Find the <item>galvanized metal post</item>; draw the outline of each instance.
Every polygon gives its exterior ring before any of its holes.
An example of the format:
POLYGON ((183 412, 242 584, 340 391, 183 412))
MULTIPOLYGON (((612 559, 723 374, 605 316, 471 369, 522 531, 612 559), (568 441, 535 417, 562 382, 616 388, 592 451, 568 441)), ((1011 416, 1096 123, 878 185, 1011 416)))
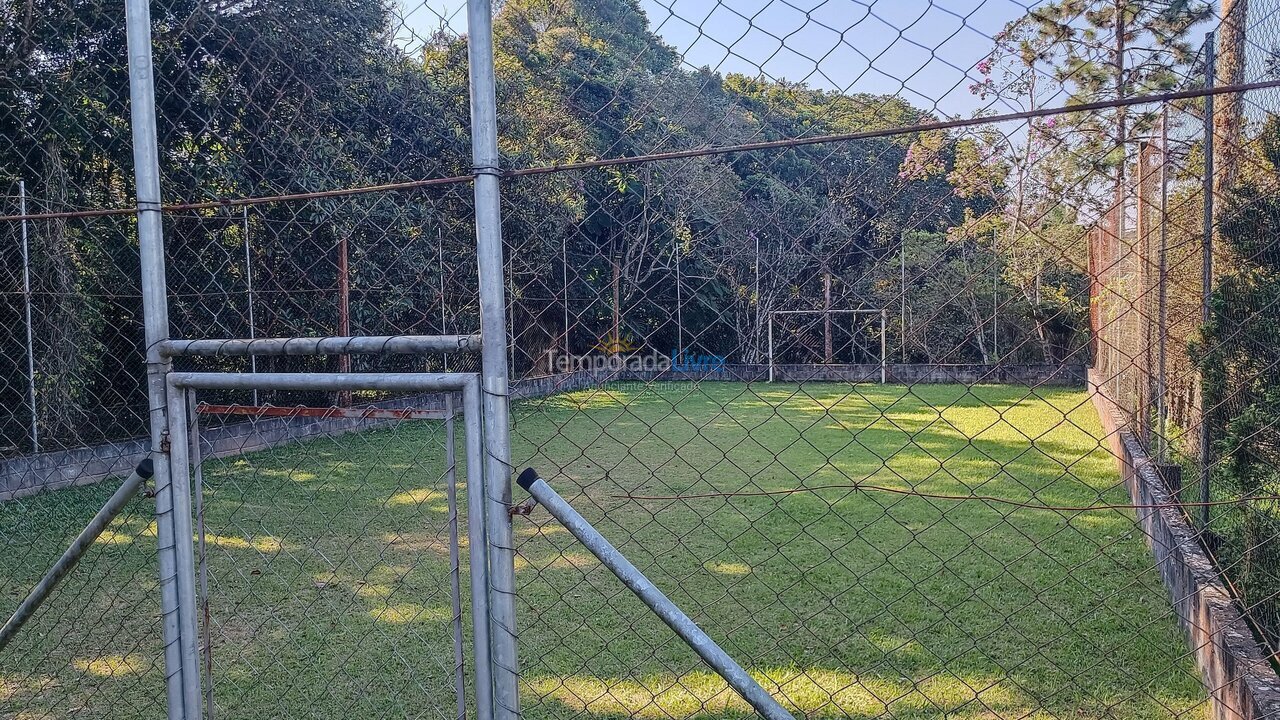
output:
POLYGON ((774 349, 773 326, 773 314, 771 310, 768 314, 767 346, 768 350, 768 382, 774 382, 774 349))
POLYGON ((202 452, 196 394, 194 390, 185 391, 187 411, 186 419, 189 431, 189 450, 194 482, 194 507, 196 522, 198 602, 201 624, 204 677, 204 707, 207 720, 213 720, 215 715, 214 702, 214 686, 211 627, 211 614, 208 589, 207 537, 205 518, 202 452))
POLYGON ((467 467, 467 521, 468 525, 470 585, 474 647, 476 714, 478 720, 492 720, 494 712, 490 622, 490 586, 488 566, 489 555, 485 513, 486 501, 482 404, 479 380, 468 383, 463 389, 463 409, 465 429, 465 448, 467 467))
MULTIPOLYGON (((1211 321, 1211 299, 1213 275, 1214 200, 1213 193, 1214 159, 1214 95, 1205 95, 1204 128, 1204 153, 1202 267, 1202 323, 1206 325, 1211 321)), ((1199 519, 1201 528, 1206 529, 1210 521, 1210 499, 1211 451, 1209 418, 1211 410, 1205 398, 1203 376, 1201 380, 1200 405, 1199 459, 1200 467, 1200 506, 1199 519)), ((1213 32, 1206 33, 1205 49, 1205 89, 1214 88, 1216 67, 1214 37, 1213 32)))
POLYGON ((131 124, 137 206, 137 219, 146 353, 151 449, 155 467, 158 555, 168 720, 197 720, 200 716, 200 684, 196 651, 192 533, 189 487, 172 485, 169 449, 169 407, 166 385, 170 362, 159 350, 169 334, 162 223, 158 141, 156 122, 149 0, 125 0, 129 68, 131 124))
POLYGON ((1164 102, 1161 109, 1159 218, 1160 216, 1159 253, 1158 325, 1156 333, 1158 341, 1157 406, 1157 432, 1158 440, 1157 459, 1161 464, 1169 461, 1168 445, 1167 366, 1168 293, 1168 175, 1169 151, 1168 128, 1168 103, 1164 102))
POLYGON ((456 711, 456 720, 465 720, 466 713, 465 660, 463 618, 460 578, 460 540, 455 435, 455 415, 452 393, 446 392, 444 396, 445 414, 444 425, 445 477, 448 511, 450 582, 454 652, 454 672, 456 711))
MULTIPOLYGON (((28 391, 30 418, 31 449, 33 454, 39 452, 38 411, 36 400, 36 382, 34 366, 34 356, 32 308, 32 299, 30 283, 30 266, 28 228, 28 222, 25 218, 21 223, 21 254, 23 266, 23 290, 26 332, 26 348, 28 391)), ((27 212, 25 181, 19 180, 19 194, 20 214, 25 216, 27 212)))
POLYGON ((510 720, 519 716, 518 665, 516 646, 514 549, 510 514, 511 490, 506 306, 503 245, 501 225, 497 123, 491 0, 468 0, 468 47, 475 210, 482 352, 482 378, 485 458, 486 526, 489 548, 489 573, 494 715, 497 720, 510 720))
POLYGON ((186 418, 188 405, 187 392, 174 386, 171 374, 166 376, 166 400, 168 407, 169 431, 169 483, 172 502, 171 522, 175 540, 176 582, 178 613, 183 641, 181 645, 184 672, 183 685, 188 720, 197 720, 202 717, 203 690, 199 667, 200 661, 197 613, 199 598, 196 582, 196 567, 193 543, 195 532, 192 515, 192 494, 189 427, 186 418))
POLYGON ((887 383, 887 309, 882 308, 880 312, 881 327, 880 340, 880 354, 881 358, 880 379, 882 385, 887 383))

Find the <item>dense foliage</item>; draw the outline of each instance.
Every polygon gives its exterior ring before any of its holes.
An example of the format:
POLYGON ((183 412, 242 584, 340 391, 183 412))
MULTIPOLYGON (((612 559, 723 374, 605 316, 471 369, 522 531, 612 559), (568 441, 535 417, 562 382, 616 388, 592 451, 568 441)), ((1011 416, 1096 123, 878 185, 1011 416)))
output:
MULTIPOLYGON (((1280 120, 1274 115, 1267 121, 1255 146, 1261 160, 1242 175, 1218 221, 1218 236, 1233 255, 1232 267, 1218 274, 1211 302, 1212 317, 1194 348, 1203 376, 1203 389, 1212 438, 1214 500, 1280 493, 1280 331, 1271 314, 1280 302, 1280 120)), ((1280 515, 1272 502, 1253 502, 1214 509, 1214 532, 1222 544, 1220 560, 1265 629, 1271 646, 1280 645, 1280 552, 1274 540, 1280 529, 1280 515)))
MULTIPOLYGON (((663 353, 678 346, 753 363, 763 359, 766 314, 775 309, 890 308, 890 356, 927 362, 1082 362, 1084 298, 1082 235, 1073 216, 1059 212, 1019 226, 983 220, 1004 213, 1012 162, 992 137, 909 133, 885 138, 748 152, 514 179, 503 184, 516 374, 543 371, 551 347, 583 352, 605 338, 625 338, 663 353)), ((389 6, 353 0, 213 3, 165 0, 152 4, 164 195, 171 202, 294 193, 466 174, 470 167, 465 40, 446 31, 409 41, 389 6)), ((245 216, 227 209, 170 214, 166 226, 175 335, 247 335, 246 286, 252 269, 258 335, 358 334, 461 331, 475 329, 474 265, 469 186, 257 205, 245 216), (342 247, 349 270, 349 319, 338 310, 342 247)), ((653 33, 636 0, 503 2, 495 23, 503 163, 514 167, 903 126, 931 119, 899 97, 827 92, 800 83, 691 69, 653 33)), ((123 18, 116 7, 61 0, 9 0, 0 34, 0 168, 10 183, 25 179, 33 211, 130 206, 132 173, 123 18)), ((44 434, 73 444, 100 435, 138 434, 142 406, 137 260, 130 217, 30 221, 40 419, 44 434)), ((3 435, 24 438, 24 344, 21 295, 11 292, 0 309, 7 382, 1 399, 14 411, 3 435)), ((7 287, 20 287, 17 223, 5 224, 7 287)), ((798 329, 803 343, 821 346, 831 330, 798 329)))

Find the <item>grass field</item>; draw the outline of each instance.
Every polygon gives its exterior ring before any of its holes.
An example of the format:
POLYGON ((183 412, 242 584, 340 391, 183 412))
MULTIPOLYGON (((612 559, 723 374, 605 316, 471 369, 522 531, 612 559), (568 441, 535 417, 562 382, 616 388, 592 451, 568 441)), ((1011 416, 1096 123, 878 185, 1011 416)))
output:
MULTIPOLYGON (((983 494, 1062 506, 1127 501, 1091 406, 1078 391, 952 386, 745 385, 706 383, 611 388, 522 402, 513 409, 515 460, 532 464, 753 673, 808 717, 1152 718, 1205 716, 1202 690, 1130 512, 1070 514, 852 490, 853 481, 946 494, 983 494), (842 485, 813 493, 638 501, 619 496, 785 490, 805 486, 842 485)), ((205 464, 215 703, 218 719, 282 717, 452 717, 447 520, 439 425, 420 422, 205 464)), ((750 718, 744 705, 543 511, 516 520, 523 699, 527 717, 750 718)), ((164 710, 150 501, 142 499, 0 661, 0 716, 155 718, 164 710)), ((87 487, 0 506, 0 534, 30 540, 30 547, 0 556, 0 609, 6 613, 112 488, 87 487)))

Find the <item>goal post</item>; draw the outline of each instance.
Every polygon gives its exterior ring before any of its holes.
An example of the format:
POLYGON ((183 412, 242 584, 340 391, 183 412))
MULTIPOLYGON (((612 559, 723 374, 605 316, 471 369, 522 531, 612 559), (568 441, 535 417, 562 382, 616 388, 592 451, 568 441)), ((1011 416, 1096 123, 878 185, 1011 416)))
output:
POLYGON ((772 310, 767 313, 767 352, 768 382, 774 382, 778 355, 778 350, 775 340, 775 325, 777 316, 811 316, 819 319, 813 322, 825 322, 830 316, 849 316, 852 320, 848 328, 850 335, 850 345, 856 339, 861 329, 857 323, 858 317, 871 316, 879 321, 878 363, 881 384, 887 384, 887 339, 888 311, 884 308, 866 309, 796 310, 772 310))

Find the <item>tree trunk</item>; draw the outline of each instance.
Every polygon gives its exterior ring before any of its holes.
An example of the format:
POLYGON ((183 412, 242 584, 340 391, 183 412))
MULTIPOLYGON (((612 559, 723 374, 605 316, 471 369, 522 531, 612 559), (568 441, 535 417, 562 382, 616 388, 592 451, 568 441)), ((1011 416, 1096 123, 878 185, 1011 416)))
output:
MULTIPOLYGON (((1116 108, 1115 128, 1116 132, 1115 139, 1116 147, 1121 153, 1121 159, 1116 168, 1114 186, 1114 211, 1118 220, 1118 241, 1123 243, 1123 212, 1126 153, 1127 117, 1125 108, 1121 106, 1116 108)), ((1115 78, 1116 100, 1122 100, 1126 96, 1125 59, 1126 42, 1125 38, 1126 30, 1125 11, 1128 0, 1115 0, 1114 4, 1115 20, 1115 37, 1113 55, 1113 61, 1116 73, 1115 78)))
MULTIPOLYGON (((1215 102, 1213 124, 1214 128, 1215 172, 1213 187, 1215 195, 1219 195, 1234 185, 1237 179, 1242 148, 1243 93, 1231 93, 1218 96, 1215 102)), ((1248 0, 1221 0, 1221 24, 1216 47, 1216 85, 1239 84, 1244 82, 1244 53, 1245 35, 1248 12, 1248 0)))
MULTIPOLYGON (((37 259, 33 262, 39 284, 51 300, 36 317, 38 345, 46 350, 37 354, 38 374, 42 378, 38 392, 44 398, 40 405, 40 424, 48 437, 67 439, 77 437, 82 430, 76 389, 90 386, 95 379, 89 376, 84 361, 88 347, 86 330, 92 311, 79 296, 76 249, 69 235, 68 223, 62 219, 52 219, 42 223, 33 223, 33 228, 42 228, 34 233, 38 243, 37 259)), ((44 186, 50 208, 66 208, 68 179, 63 165, 62 150, 58 140, 52 138, 43 144, 45 179, 44 186)))
MULTIPOLYGON (((985 317, 978 305, 977 294, 974 289, 973 283, 965 282, 965 289, 969 306, 969 310, 974 330, 971 335, 974 339, 980 354, 982 362, 985 366, 990 363, 990 357, 986 346, 985 329, 985 317)), ((967 277, 972 277, 974 272, 971 249, 967 246, 962 250, 967 277)))

